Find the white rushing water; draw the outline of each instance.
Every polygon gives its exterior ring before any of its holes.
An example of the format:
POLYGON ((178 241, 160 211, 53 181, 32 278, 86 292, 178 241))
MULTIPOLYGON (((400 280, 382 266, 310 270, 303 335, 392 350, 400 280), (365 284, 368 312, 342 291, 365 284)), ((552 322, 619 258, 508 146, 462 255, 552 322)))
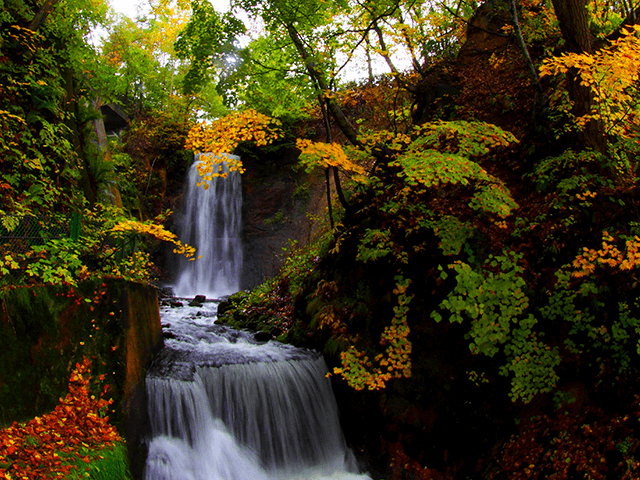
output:
POLYGON ((336 480, 369 479, 366 475, 359 474, 353 454, 346 446, 339 423, 338 410, 322 356, 312 351, 300 349, 273 341, 257 342, 252 333, 239 331, 215 324, 215 309, 218 303, 207 303, 202 307, 160 308, 165 330, 171 332, 147 376, 147 387, 152 435, 145 473, 146 480, 336 480))
MULTIPOLYGON (((236 171, 229 173, 225 163, 222 170, 228 172, 227 177, 216 177, 208 182, 210 188, 206 189, 196 186, 202 180, 197 169, 198 155, 195 160, 189 171, 182 218, 179 224, 179 237, 181 241, 195 247, 197 259, 192 261, 181 259, 176 283, 173 288, 176 295, 180 297, 193 297, 199 294, 212 298, 219 298, 237 292, 240 288, 240 277, 242 269, 243 256, 241 238, 242 192, 241 175, 236 171)), ((239 159, 239 157, 228 155, 226 157, 239 159)))

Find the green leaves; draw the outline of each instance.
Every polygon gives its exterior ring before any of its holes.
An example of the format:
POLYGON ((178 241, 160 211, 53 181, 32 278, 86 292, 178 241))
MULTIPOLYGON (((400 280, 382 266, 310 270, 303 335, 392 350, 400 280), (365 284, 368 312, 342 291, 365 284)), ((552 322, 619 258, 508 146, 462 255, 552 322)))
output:
POLYGON ((186 27, 180 34, 174 45, 175 51, 178 58, 190 61, 190 66, 183 83, 183 92, 188 95, 200 91, 208 81, 213 73, 212 68, 217 65, 221 67, 220 63, 225 55, 231 54, 236 48, 234 44, 236 37, 245 31, 244 24, 229 14, 222 15, 215 11, 211 3, 205 0, 192 0, 191 4, 192 10, 192 16, 186 27))
POLYGON ((435 121, 414 127, 418 137, 413 143, 410 148, 414 150, 427 148, 435 150, 461 154, 467 157, 476 157, 491 153, 494 149, 508 146, 519 142, 513 134, 495 125, 483 122, 451 121, 435 121))
MULTIPOLYGON (((449 266, 456 274, 456 286, 442 302, 439 307, 450 312, 449 321, 459 323, 470 322, 468 336, 471 341, 469 347, 474 354, 481 354, 492 357, 502 352, 508 361, 500 369, 500 374, 505 376, 512 375, 512 387, 510 395, 513 400, 530 401, 536 393, 553 391, 559 377, 554 370, 560 363, 559 350, 545 344, 533 329, 538 322, 533 314, 529 313, 530 305, 529 297, 525 294, 526 282, 522 277, 523 269, 517 263, 523 256, 510 252, 497 256, 489 255, 482 267, 476 269, 460 260, 449 266)), ((437 322, 442 321, 442 315, 434 310, 430 315, 437 322)))
POLYGON ((517 141, 511 133, 503 131, 498 126, 477 122, 444 122, 440 121, 416 127, 415 132, 417 136, 409 145, 406 151, 388 164, 392 167, 399 167, 398 176, 402 177, 409 186, 416 187, 421 186, 434 189, 441 189, 455 186, 473 188, 475 192, 468 206, 475 210, 505 218, 518 206, 512 197, 508 189, 501 180, 488 173, 479 163, 470 158, 486 155, 496 148, 501 148, 517 141))
POLYGON ((423 185, 427 187, 438 187, 450 184, 468 186, 471 180, 490 180, 489 175, 481 166, 460 155, 443 153, 433 150, 427 150, 418 152, 408 152, 390 163, 390 166, 397 166, 401 168, 400 176, 405 177, 408 184, 412 186, 423 185))
POLYGON ((249 45, 239 53, 241 59, 226 74, 219 85, 225 98, 231 98, 248 105, 265 114, 294 121, 300 118, 309 118, 311 110, 310 103, 317 100, 316 94, 305 70, 296 66, 300 56, 288 39, 277 33, 268 33, 263 37, 253 39, 249 45))
POLYGON ((385 257, 394 250, 394 246, 391 240, 391 232, 377 229, 367 229, 365 234, 358 247, 358 253, 356 259, 363 262, 374 261, 385 257))

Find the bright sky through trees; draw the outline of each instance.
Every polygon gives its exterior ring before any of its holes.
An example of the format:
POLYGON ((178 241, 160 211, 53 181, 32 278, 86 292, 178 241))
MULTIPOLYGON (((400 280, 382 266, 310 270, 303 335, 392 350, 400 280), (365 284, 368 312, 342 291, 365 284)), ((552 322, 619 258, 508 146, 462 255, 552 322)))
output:
MULTIPOLYGON (((134 19, 140 14, 144 14, 150 11, 150 0, 109 0, 109 4, 116 13, 122 14, 134 19)), ((344 73, 347 79, 365 78, 366 74, 366 61, 363 55, 357 55, 356 55, 361 61, 349 66, 344 73)), ((248 29, 249 36, 245 40, 247 44, 253 35, 259 36, 262 32, 263 25, 261 21, 255 18, 250 20, 241 14, 239 18, 243 20, 248 29)), ((227 12, 230 8, 230 0, 208 0, 217 12, 227 12)), ((388 68, 382 59, 378 58, 374 58, 372 64, 375 74, 388 73, 388 68)), ((396 61, 401 69, 409 67, 410 61, 403 52, 399 52, 396 61)), ((101 38, 107 34, 100 27, 95 33, 101 38)), ((339 55, 343 61, 342 55, 339 55)))
MULTIPOLYGON (((125 15, 133 19, 139 12, 142 13, 149 11, 149 1, 141 0, 110 0, 109 2, 112 8, 117 12, 125 15)), ((225 12, 229 10, 229 0, 210 0, 216 11, 225 12)))

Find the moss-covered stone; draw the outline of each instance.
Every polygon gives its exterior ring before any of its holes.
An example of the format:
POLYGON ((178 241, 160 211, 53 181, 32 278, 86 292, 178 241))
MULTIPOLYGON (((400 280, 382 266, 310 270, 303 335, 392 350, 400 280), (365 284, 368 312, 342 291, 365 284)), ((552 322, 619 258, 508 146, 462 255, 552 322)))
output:
MULTIPOLYGON (((112 409, 109 413, 111 421, 127 439, 134 464, 140 456, 138 449, 146 428, 146 395, 144 385, 144 375, 153 355, 163 345, 156 290, 153 286, 113 279, 87 281, 76 287, 64 285, 8 289, 0 291, 0 402, 0 425, 7 425, 14 421, 24 421, 51 410, 66 393, 71 369, 85 356, 92 360, 94 378, 105 375, 102 385, 95 384, 96 390, 107 384, 107 396, 113 399, 112 409)), ((132 465, 135 475, 136 465, 132 465)))

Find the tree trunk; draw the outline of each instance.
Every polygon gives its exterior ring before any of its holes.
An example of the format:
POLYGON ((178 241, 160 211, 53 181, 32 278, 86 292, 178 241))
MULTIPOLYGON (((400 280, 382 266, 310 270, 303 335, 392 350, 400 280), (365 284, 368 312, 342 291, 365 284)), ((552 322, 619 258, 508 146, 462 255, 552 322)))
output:
POLYGON ((28 26, 29 29, 33 31, 37 31, 42 24, 43 24, 47 17, 59 0, 46 0, 33 19, 28 26))
POLYGON ((315 63, 311 57, 298 32, 292 24, 288 23, 286 27, 291 39, 304 62, 310 76, 317 85, 321 92, 325 96, 327 107, 339 128, 351 143, 355 146, 360 146, 362 145, 358 138, 358 131, 353 127, 340 107, 334 99, 326 95, 330 90, 327 82, 322 73, 318 69, 315 63))
POLYGON ((341 204, 345 210, 345 217, 350 218, 352 213, 351 207, 347 201, 341 186, 341 182, 339 176, 339 169, 334 166, 330 168, 332 168, 334 176, 334 181, 339 200, 340 200, 341 204))
POLYGON ((62 75, 65 81, 67 120, 66 118, 65 123, 69 128, 72 133, 72 138, 74 149, 82 162, 81 177, 81 185, 87 201, 92 205, 97 201, 98 189, 97 182, 92 172, 86 155, 83 134, 81 130, 82 126, 78 124, 78 106, 75 94, 73 72, 69 67, 62 68, 62 75))
POLYGON ((325 170, 325 176, 327 189, 326 190, 328 208, 328 212, 330 223, 331 229, 334 230, 334 224, 332 206, 330 187, 330 171, 329 171, 331 167, 327 167, 325 170))
MULTIPOLYGON (((559 22, 560 29, 568 51, 574 53, 593 53, 594 48, 592 36, 589 27, 589 19, 586 6, 588 0, 552 0, 553 5, 559 22)), ((568 75, 569 84, 568 88, 570 97, 574 103, 573 112, 577 118, 591 113, 593 102, 593 95, 589 87, 581 85, 581 81, 576 71, 571 69, 568 75)), ((592 119, 579 134, 577 140, 580 147, 591 148, 602 153, 606 151, 607 143, 602 122, 592 119)))
POLYGON ((593 53, 593 47, 592 36, 589 27, 589 20, 586 6, 587 0, 552 0, 553 4, 563 38, 565 40, 568 51, 576 53, 593 53))
MULTIPOLYGON (((332 143, 332 136, 330 119, 328 114, 323 96, 320 93, 318 96, 318 100, 324 120, 326 133, 326 143, 332 143)), ((330 167, 325 168, 326 190, 327 201, 330 224, 332 231, 334 228, 334 224, 332 202, 331 196, 330 175, 330 167)))

